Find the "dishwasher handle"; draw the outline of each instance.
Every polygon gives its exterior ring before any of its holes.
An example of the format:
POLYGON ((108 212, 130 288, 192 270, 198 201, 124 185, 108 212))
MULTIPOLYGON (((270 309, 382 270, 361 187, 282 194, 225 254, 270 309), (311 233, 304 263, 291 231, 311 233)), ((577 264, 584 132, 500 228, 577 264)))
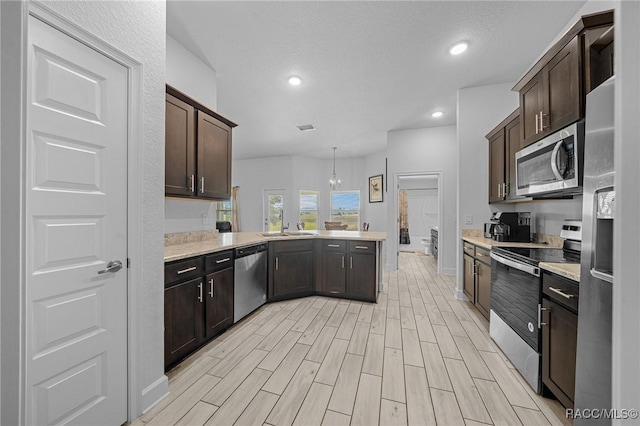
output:
POLYGON ((257 245, 246 247, 239 248, 235 249, 235 257, 236 259, 252 255, 258 253, 263 252, 267 250, 267 244, 261 244, 257 245))
POLYGON ((490 253, 490 257, 497 262, 502 264, 519 270, 534 276, 539 277, 540 275, 540 269, 537 267, 515 261, 499 255, 493 252, 490 253))

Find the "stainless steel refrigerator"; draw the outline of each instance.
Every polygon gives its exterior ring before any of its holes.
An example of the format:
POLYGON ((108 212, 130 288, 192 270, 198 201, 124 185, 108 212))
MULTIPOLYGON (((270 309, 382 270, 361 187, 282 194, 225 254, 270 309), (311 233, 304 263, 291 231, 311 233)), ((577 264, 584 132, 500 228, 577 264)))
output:
MULTIPOLYGON (((615 214, 614 127, 614 76, 587 95, 586 100, 583 196, 583 233, 580 278, 580 296, 578 310, 578 325, 575 402, 575 409, 611 409, 612 335, 612 292, 614 284, 613 257, 613 227, 615 214)), ((574 424, 611 424, 609 419, 577 419, 574 424)))

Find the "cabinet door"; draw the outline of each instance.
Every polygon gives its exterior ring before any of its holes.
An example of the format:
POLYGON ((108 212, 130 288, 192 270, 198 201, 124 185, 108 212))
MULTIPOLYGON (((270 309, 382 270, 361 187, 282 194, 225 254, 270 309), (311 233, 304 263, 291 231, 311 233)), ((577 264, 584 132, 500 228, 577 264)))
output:
POLYGON ((376 266, 375 255, 369 254, 349 253, 349 265, 347 283, 347 295, 352 298, 375 302, 376 298, 376 266))
POLYGON ((543 382, 566 408, 573 408, 575 389, 575 378, 577 334, 577 315, 555 303, 547 299, 543 299, 543 308, 547 308, 543 312, 542 343, 542 378, 543 382))
POLYGON ((322 263, 323 273, 322 292, 343 295, 346 291, 346 252, 340 252, 324 251, 323 254, 323 265, 322 263))
POLYGON ((216 199, 229 199, 231 195, 231 128, 227 125, 201 111, 198 111, 198 126, 197 130, 198 150, 198 192, 198 196, 216 199))
POLYGON ((579 37, 575 36, 543 69, 545 84, 544 100, 545 106, 545 113, 542 121, 544 134, 552 133, 578 120, 581 116, 582 104, 582 79, 580 62, 579 37))
POLYGON ((233 268, 228 268, 223 270, 207 275, 205 281, 205 292, 204 296, 205 302, 205 337, 210 338, 218 334, 233 323, 233 268))
POLYGON ((476 296, 476 305, 479 311, 489 320, 490 305, 491 271, 491 267, 481 262, 475 261, 476 269, 476 287, 477 291, 476 296))
POLYGON ((203 339, 202 319, 203 309, 203 280, 200 278, 175 285, 166 289, 164 299, 165 311, 165 367, 167 367, 196 349, 203 339))
POLYGON ((277 253, 274 258, 273 273, 273 297, 280 297, 297 295, 305 293, 310 293, 313 289, 314 266, 313 252, 291 252, 277 253))
POLYGON ((468 298, 471 303, 475 303, 475 277, 473 272, 474 264, 474 259, 467 255, 463 255, 463 292, 468 298))
POLYGON ((502 194, 503 189, 503 185, 505 182, 505 165, 504 161, 505 157, 505 139, 504 132, 501 131, 489 139, 489 203, 503 200, 504 198, 502 194))
POLYGON ((506 195, 505 193, 506 199, 514 199, 519 197, 516 194, 517 185, 516 178, 516 165, 515 156, 516 152, 520 150, 522 146, 521 140, 520 121, 520 117, 518 116, 505 127, 505 135, 506 139, 505 144, 506 149, 505 156, 506 195))
POLYGON ((195 112, 193 107, 166 93, 165 148, 165 195, 171 195, 188 196, 195 195, 195 130, 195 112))
POLYGON ((539 116, 545 108, 544 98, 543 75, 542 70, 519 92, 520 100, 520 115, 521 139, 524 146, 528 145, 541 138, 539 116))

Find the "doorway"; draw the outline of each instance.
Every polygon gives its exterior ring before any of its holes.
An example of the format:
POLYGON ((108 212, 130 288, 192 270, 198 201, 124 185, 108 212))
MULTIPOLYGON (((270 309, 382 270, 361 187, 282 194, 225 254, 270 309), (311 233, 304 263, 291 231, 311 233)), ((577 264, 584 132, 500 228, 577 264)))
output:
POLYGON ((439 172, 413 172, 396 174, 396 203, 395 207, 397 220, 397 232, 396 245, 398 254, 402 251, 419 253, 423 255, 431 256, 431 228, 440 229, 442 216, 441 211, 442 202, 441 181, 441 176, 439 172))
POLYGON ((284 212, 284 197, 285 189, 273 189, 271 190, 264 190, 263 203, 263 230, 266 232, 280 231, 284 218, 283 216, 284 212))

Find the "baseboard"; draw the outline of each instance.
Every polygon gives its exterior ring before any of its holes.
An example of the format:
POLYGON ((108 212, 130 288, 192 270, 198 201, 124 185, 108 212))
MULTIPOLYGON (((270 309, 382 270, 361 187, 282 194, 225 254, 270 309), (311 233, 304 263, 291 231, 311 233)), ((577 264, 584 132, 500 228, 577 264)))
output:
POLYGON ((142 391, 142 399, 141 404, 142 410, 142 414, 144 414, 150 410, 169 394, 168 385, 168 379, 166 375, 163 375, 142 391))
POLYGON ((441 271, 441 275, 456 275, 457 270, 455 269, 457 268, 447 268, 443 267, 441 271))
POLYGON ((456 289, 454 295, 457 300, 469 301, 466 295, 464 294, 463 290, 456 289))

